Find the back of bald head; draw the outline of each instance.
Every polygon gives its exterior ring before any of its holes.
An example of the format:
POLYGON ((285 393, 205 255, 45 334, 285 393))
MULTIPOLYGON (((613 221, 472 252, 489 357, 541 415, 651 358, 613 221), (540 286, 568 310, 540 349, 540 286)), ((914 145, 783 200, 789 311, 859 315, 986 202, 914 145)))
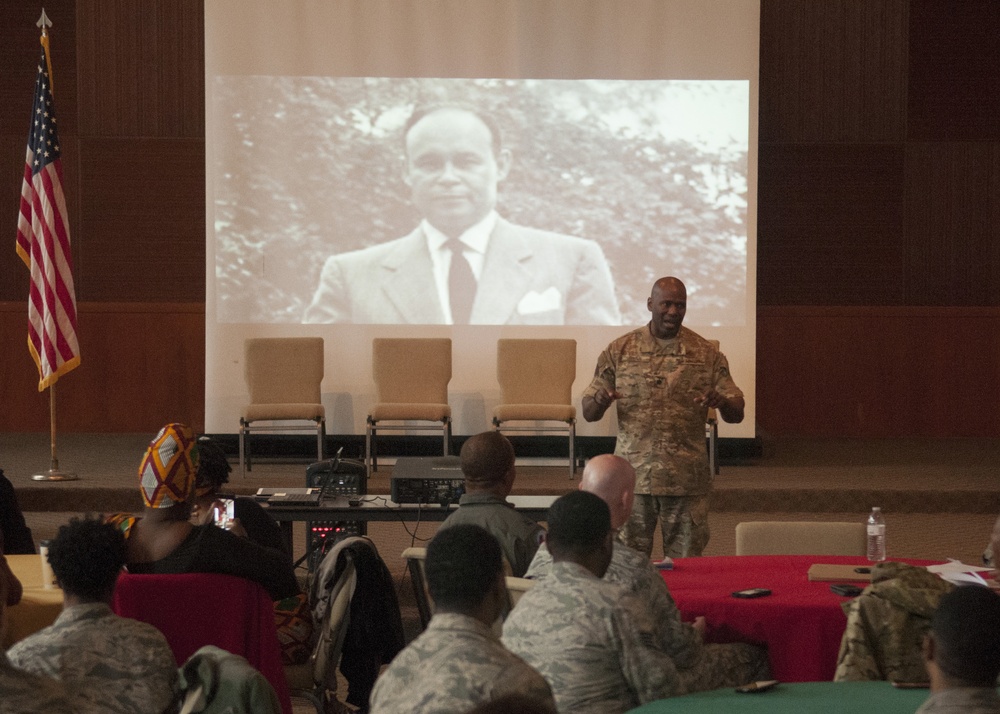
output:
POLYGON ((612 454, 601 454, 590 459, 584 469, 579 488, 598 496, 607 503, 611 511, 612 527, 619 528, 627 519, 631 510, 636 478, 634 469, 626 459, 612 454))
POLYGON ((463 444, 460 454, 461 469, 468 484, 479 489, 487 488, 504 483, 507 476, 514 469, 515 457, 514 449, 506 437, 495 431, 488 431, 472 436, 463 444))

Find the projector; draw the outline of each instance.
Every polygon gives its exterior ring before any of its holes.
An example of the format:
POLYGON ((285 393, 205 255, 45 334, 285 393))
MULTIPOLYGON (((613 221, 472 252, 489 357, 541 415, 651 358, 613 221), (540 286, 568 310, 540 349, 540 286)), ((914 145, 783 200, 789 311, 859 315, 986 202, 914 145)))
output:
POLYGON ((446 456, 444 457, 406 457, 397 459, 390 481, 391 500, 397 503, 439 504, 445 506, 457 502, 464 491, 464 479, 461 471, 459 456, 446 456))

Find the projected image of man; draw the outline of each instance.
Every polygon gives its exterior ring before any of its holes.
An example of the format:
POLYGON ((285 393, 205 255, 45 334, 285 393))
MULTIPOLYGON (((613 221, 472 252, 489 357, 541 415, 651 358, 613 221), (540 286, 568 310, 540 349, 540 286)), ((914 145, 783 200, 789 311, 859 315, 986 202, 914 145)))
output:
POLYGON ((325 263, 317 290, 304 316, 305 323, 515 324, 620 324, 621 320, 609 268, 599 245, 593 241, 513 224, 496 212, 498 184, 509 174, 512 158, 492 117, 460 105, 439 105, 415 110, 404 128, 405 164, 403 176, 413 203, 423 217, 418 227, 407 236, 379 245, 331 257, 325 263))

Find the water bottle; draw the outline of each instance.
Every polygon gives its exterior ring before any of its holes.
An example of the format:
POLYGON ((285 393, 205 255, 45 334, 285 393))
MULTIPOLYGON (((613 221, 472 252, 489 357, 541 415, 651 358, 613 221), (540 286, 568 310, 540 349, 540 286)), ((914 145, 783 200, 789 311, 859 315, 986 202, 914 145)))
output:
POLYGON ((886 560, 886 528, 884 519, 880 507, 873 507, 873 508, 867 520, 867 557, 870 562, 880 562, 886 560))

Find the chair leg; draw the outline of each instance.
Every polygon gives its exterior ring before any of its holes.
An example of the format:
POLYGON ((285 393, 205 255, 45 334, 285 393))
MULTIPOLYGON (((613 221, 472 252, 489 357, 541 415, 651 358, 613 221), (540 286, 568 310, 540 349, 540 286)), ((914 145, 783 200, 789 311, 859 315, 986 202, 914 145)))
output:
POLYGON ((446 418, 445 422, 443 425, 443 455, 446 456, 450 455, 451 451, 452 427, 452 423, 450 418, 446 418))
POLYGON ((324 457, 325 433, 325 418, 321 418, 317 420, 317 461, 322 461, 324 457))
POLYGON ((241 478, 246 476, 245 449, 245 431, 247 424, 242 417, 240 420, 239 441, 239 465, 241 478))
POLYGON ((575 420, 569 421, 569 470, 570 474, 569 476, 570 480, 573 480, 575 476, 575 420))
POLYGON ((365 451, 365 459, 367 478, 370 479, 373 471, 373 450, 374 428, 374 424, 369 417, 366 426, 365 451))

